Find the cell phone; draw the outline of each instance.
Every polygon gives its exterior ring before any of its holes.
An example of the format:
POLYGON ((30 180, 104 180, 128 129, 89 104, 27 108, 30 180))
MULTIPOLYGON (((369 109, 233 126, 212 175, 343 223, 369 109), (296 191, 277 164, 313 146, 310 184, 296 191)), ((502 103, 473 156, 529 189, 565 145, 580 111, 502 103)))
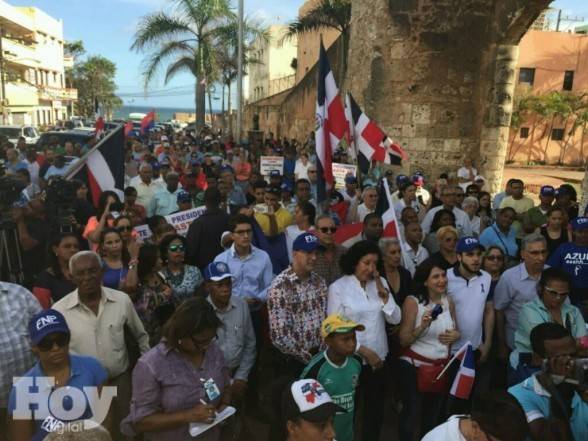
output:
POLYGON ((443 312, 443 308, 442 305, 438 304, 432 309, 431 315, 432 321, 436 320, 441 313, 443 312))
POLYGON ((124 207, 124 203, 119 202, 115 202, 110 205, 110 211, 113 212, 119 212, 123 211, 124 207))

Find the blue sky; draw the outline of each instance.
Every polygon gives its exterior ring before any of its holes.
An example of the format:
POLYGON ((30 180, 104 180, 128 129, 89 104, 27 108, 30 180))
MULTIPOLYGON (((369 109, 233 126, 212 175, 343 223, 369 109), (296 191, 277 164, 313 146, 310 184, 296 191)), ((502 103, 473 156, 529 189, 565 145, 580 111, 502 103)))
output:
MULTIPOLYGON (((83 40, 88 54, 97 54, 105 56, 116 63, 118 70, 116 80, 120 94, 142 93, 141 64, 144 55, 135 53, 129 50, 137 22, 142 16, 160 10, 170 4, 173 0, 102 0, 98 2, 87 0, 6 0, 10 4, 18 6, 36 6, 54 17, 63 19, 66 40, 83 40)), ((278 22, 285 22, 295 17, 300 6, 305 0, 244 0, 246 13, 255 17, 267 24, 278 22)), ((181 96, 149 98, 124 98, 127 104, 163 107, 194 107, 192 92, 181 96)), ((563 9, 563 14, 583 16, 588 23, 588 0, 556 0, 551 6, 563 9)), ((194 81, 189 75, 181 75, 164 86, 162 76, 151 84, 150 90, 172 89, 183 86, 193 85, 194 81)), ((218 100, 213 106, 221 106, 218 100)))

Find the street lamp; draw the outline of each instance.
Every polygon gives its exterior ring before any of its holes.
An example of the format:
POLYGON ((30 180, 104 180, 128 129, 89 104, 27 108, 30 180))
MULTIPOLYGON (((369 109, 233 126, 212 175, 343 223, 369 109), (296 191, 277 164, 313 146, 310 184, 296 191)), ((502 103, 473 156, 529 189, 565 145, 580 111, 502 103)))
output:
POLYGON ((244 29, 243 23, 244 19, 244 0, 239 0, 238 9, 238 69, 237 92, 237 143, 241 143, 242 127, 242 119, 243 85, 243 51, 244 29))

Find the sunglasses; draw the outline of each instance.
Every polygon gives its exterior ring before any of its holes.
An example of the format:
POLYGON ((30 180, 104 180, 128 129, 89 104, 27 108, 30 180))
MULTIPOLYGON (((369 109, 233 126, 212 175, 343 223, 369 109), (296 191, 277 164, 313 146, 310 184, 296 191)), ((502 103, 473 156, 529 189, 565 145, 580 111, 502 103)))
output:
POLYGON ((563 299, 567 297, 570 293, 568 292, 559 292, 551 288, 546 287, 544 288, 545 292, 549 294, 557 299, 563 299))
POLYGON ((486 260, 493 261, 499 261, 504 260, 504 258, 503 256, 495 255, 488 255, 490 256, 486 256, 486 260))
POLYGON ((170 245, 168 248, 169 251, 174 252, 184 252, 185 250, 185 249, 184 245, 180 244, 176 245, 170 245))
POLYGON ((54 345, 57 345, 59 349, 69 344, 70 337, 68 334, 60 333, 51 337, 47 337, 41 340, 37 345, 38 349, 44 352, 47 352, 53 349, 54 345))
POLYGON ((117 231, 121 232, 128 231, 132 231, 133 227, 129 225, 130 226, 121 226, 117 227, 117 231))
POLYGON ((329 234, 335 234, 337 230, 337 227, 322 227, 318 229, 320 231, 325 234, 331 233, 329 234))

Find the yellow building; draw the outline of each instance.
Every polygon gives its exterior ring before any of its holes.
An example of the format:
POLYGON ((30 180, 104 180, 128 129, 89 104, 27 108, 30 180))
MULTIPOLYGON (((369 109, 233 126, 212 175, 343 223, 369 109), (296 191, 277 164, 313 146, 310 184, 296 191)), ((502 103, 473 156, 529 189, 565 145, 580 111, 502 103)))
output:
POLYGON ((272 25, 268 27, 269 41, 264 41, 258 38, 252 45, 249 55, 249 57, 259 60, 259 63, 253 63, 249 65, 249 85, 248 90, 250 102, 254 102, 281 92, 294 86, 295 82, 295 69, 293 66, 293 61, 297 56, 296 38, 281 41, 287 30, 287 26, 283 25, 272 25))
POLYGON ((63 22, 34 7, 14 7, 4 1, 0 0, 0 33, 1 41, 0 66, 3 66, 0 88, 0 123, 7 124, 40 126, 54 123, 69 117, 68 110, 77 99, 77 90, 65 88, 65 68, 73 66, 73 59, 64 57, 63 22))

